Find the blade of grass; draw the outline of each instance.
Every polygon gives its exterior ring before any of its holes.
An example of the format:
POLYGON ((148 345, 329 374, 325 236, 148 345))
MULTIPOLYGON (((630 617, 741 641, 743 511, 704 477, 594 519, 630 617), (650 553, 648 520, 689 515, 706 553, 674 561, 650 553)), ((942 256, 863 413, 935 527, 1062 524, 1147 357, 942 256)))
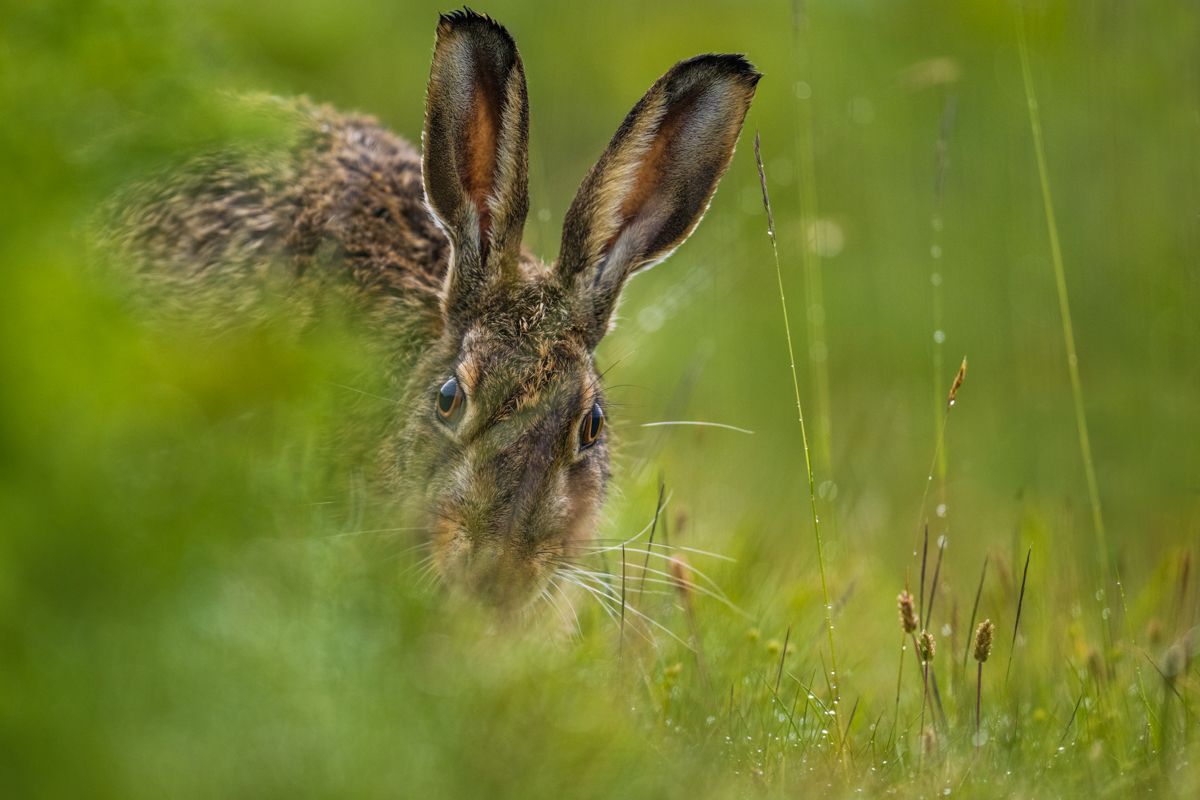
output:
POLYGON ((918 605, 919 621, 923 621, 925 616, 925 591, 929 533, 927 522, 924 527, 924 535, 923 540, 919 590, 918 597, 918 605))
POLYGON ((756 131, 754 149, 764 207, 768 221, 768 233, 772 248, 783 317, 790 367, 804 454, 808 483, 810 504, 824 606, 830 658, 829 671, 833 678, 831 682, 835 726, 837 722, 838 679, 833 630, 832 610, 826 574, 824 554, 817 503, 815 481, 795 362, 793 343, 776 237, 776 232, 761 152, 761 137, 756 131))
MULTIPOLYGON (((805 287, 805 317, 807 325, 809 370, 816 392, 816 426, 815 449, 820 470, 827 480, 832 480, 832 431, 830 389, 820 248, 801 242, 801 258, 805 287)), ((810 20, 803 0, 794 0, 792 20, 793 51, 796 55, 797 73, 797 87, 807 87, 807 94, 797 97, 795 102, 797 133, 795 140, 799 170, 798 187, 802 222, 812 227, 818 220, 818 209, 811 83, 807 82, 809 45, 806 40, 810 20)))
POLYGON ((1106 581, 1110 574, 1108 546, 1088 428, 1073 325, 1064 265, 1048 173, 1039 107, 1033 83, 1025 26, 1024 7, 1019 11, 1018 40, 1022 73, 1031 133, 1034 147, 1059 306, 1064 344, 1066 351, 1079 445, 1089 495, 1094 533, 1099 554, 1103 576, 1106 581))
POLYGON ((939 539, 938 548, 938 557, 935 563, 935 567, 930 586, 930 594, 928 606, 925 610, 924 618, 926 627, 930 627, 931 621, 932 611, 936 595, 945 548, 945 537, 939 539))
POLYGON ((1012 639, 1006 668, 1005 679, 1005 686, 1007 686, 1008 679, 1011 668, 1022 610, 1028 572, 1032 550, 1031 546, 1027 552, 1018 598, 1018 601, 1014 623, 1012 639))
MULTIPOLYGON (((974 631, 981 594, 987 570, 988 563, 990 556, 985 555, 985 557, 972 609, 969 627, 966 629, 969 633, 974 631)), ((973 639, 968 635, 962 663, 962 671, 965 676, 965 668, 973 646, 973 639)))
MULTIPOLYGON (((941 378, 944 360, 944 344, 942 290, 943 276, 938 268, 942 255, 942 231, 944 226, 942 214, 945 178, 949 163, 948 151, 950 134, 956 114, 956 96, 952 93, 947 95, 940 120, 935 152, 935 172, 933 209, 930 220, 931 234, 930 257, 933 263, 930 279, 932 299, 933 345, 932 356, 932 373, 934 394, 935 430, 941 423, 944 393, 941 378)), ((947 457, 944 447, 938 453, 936 464, 940 502, 946 504, 947 457)))
POLYGON ((646 554, 644 560, 642 577, 639 587, 638 600, 640 604, 644 590, 650 555, 650 551, 654 543, 654 538, 663 506, 665 490, 665 479, 660 475, 659 480, 658 493, 656 503, 656 508, 651 525, 646 554))
MULTIPOLYGON (((1134 639, 1128 627, 1128 612, 1119 571, 1114 571, 1110 563, 1107 539, 1089 434, 1065 272, 1048 172, 1039 107, 1033 82, 1027 38, 1025 8, 1018 8, 1017 35, 1023 82, 1049 240, 1068 366, 1080 452, 1089 496, 1096 545, 1099 552, 1102 581, 1114 579, 1118 590, 1127 637, 1133 643, 1134 639)), ((1140 663, 1135 662, 1135 673, 1141 699, 1149 718, 1154 717, 1142 679, 1140 663)))

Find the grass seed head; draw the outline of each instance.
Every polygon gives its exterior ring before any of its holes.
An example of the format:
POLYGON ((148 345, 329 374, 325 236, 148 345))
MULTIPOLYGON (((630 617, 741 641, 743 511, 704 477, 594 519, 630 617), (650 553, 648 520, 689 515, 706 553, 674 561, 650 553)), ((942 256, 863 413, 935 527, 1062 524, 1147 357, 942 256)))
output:
POLYGON ((1146 637, 1151 646, 1157 647, 1163 643, 1163 626, 1161 620, 1156 617, 1151 619, 1147 626, 1146 637))
POLYGON ((947 397, 947 408, 953 407, 956 403, 957 395, 964 381, 967 370, 967 358, 964 356, 953 382, 947 397))
POLYGON ((683 603, 690 609, 692 600, 692 590, 695 585, 690 567, 682 556, 675 555, 670 558, 669 569, 673 583, 683 603))
POLYGON ((986 662, 990 655, 993 642, 994 624, 990 619, 986 619, 977 626, 974 641, 974 656, 975 660, 981 663, 986 662))
POLYGON ((918 617, 915 611, 914 604, 914 599, 910 592, 906 590, 900 593, 898 597, 898 603, 900 619, 904 632, 910 634, 915 632, 918 626, 918 617))
POLYGON ((1189 655, 1185 640, 1181 640, 1170 647, 1166 652, 1163 662, 1162 672, 1169 683, 1173 684, 1178 677, 1186 673, 1188 667, 1189 655))
POLYGON ((932 726, 923 729, 921 736, 922 750, 925 755, 930 755, 936 750, 937 744, 937 734, 932 726))
POLYGON ((936 648, 935 639, 932 633, 927 630, 923 630, 919 638, 919 647, 922 660, 927 663, 933 663, 936 648))

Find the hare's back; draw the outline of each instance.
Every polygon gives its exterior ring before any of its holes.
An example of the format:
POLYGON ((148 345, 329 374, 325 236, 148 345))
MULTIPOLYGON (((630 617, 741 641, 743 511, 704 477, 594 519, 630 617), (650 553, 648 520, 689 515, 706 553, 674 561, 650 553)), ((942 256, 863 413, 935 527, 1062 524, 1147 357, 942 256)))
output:
POLYGON ((438 290, 448 263, 449 245, 424 206, 420 159, 414 147, 370 118, 343 114, 305 101, 271 101, 266 108, 286 126, 285 145, 230 148, 198 156, 158 177, 135 185, 115 198, 99 236, 123 267, 185 305, 210 297, 217 306, 249 306, 262 290, 277 291, 279 283, 345 282, 374 295, 428 295, 438 290))
POLYGON ((300 197, 290 245, 295 252, 309 255, 320 252, 322 247, 335 249, 358 283, 393 291, 438 290, 446 273, 449 256, 449 242, 430 214, 424 201, 420 158, 414 147, 369 117, 342 115, 320 106, 309 113, 314 138, 299 177, 300 197))

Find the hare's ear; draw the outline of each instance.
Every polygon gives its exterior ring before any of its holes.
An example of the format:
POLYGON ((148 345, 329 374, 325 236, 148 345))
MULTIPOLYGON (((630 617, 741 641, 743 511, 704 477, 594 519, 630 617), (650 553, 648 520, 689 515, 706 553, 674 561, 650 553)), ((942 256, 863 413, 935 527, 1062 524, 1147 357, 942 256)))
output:
POLYGON ((705 211, 729 163, 760 74, 740 55, 703 55, 679 63, 658 80, 627 116, 602 156, 585 179, 566 216, 557 272, 573 291, 580 292, 594 313, 591 335, 593 346, 605 333, 622 286, 632 273, 664 259, 690 235, 705 211))
POLYGON ((454 244, 455 254, 447 280, 447 302, 450 307, 492 277, 515 271, 528 204, 528 103, 522 62, 513 39, 505 29, 490 18, 465 9, 440 16, 429 83, 423 135, 423 175, 427 204, 454 244))

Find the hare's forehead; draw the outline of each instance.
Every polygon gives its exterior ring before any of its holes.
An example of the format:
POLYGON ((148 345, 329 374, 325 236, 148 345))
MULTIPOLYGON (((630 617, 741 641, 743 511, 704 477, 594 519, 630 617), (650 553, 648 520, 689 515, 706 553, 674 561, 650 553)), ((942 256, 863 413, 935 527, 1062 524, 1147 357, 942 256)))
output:
POLYGON ((456 371, 470 391, 509 398, 519 406, 526 407, 537 404, 554 395, 592 396, 598 383, 590 349, 573 338, 531 334, 514 340, 501 340, 483 325, 469 331, 463 340, 456 371))

